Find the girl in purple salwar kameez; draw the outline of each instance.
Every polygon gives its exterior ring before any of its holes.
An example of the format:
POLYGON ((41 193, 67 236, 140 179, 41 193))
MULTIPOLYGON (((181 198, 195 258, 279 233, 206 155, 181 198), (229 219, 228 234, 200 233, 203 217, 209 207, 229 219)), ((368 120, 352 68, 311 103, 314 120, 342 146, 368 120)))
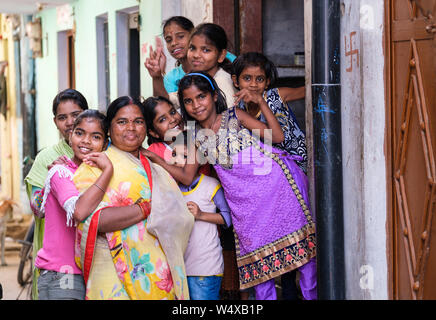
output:
POLYGON ((301 271, 300 286, 305 299, 316 299, 316 248, 315 223, 311 215, 308 203, 307 178, 300 168, 296 165, 295 160, 301 160, 300 156, 293 156, 270 145, 283 141, 283 131, 268 106, 262 105, 262 112, 267 120, 267 124, 260 122, 239 108, 233 107, 228 109, 219 89, 213 79, 205 73, 192 73, 187 75, 179 82, 179 97, 182 113, 187 121, 195 120, 195 129, 194 138, 198 153, 213 165, 224 190, 225 197, 231 210, 233 224, 235 232, 237 260, 241 290, 254 287, 257 300, 277 299, 274 283, 274 278, 297 268, 301 271), (260 140, 268 141, 268 132, 272 132, 269 144, 260 140))
MULTIPOLYGON (((299 267, 301 274, 300 286, 305 299, 316 299, 315 226, 308 204, 307 179, 305 175, 294 161, 301 158, 264 144, 251 134, 249 130, 241 126, 236 115, 235 108, 231 108, 222 114, 221 126, 217 136, 216 152, 212 151, 208 142, 197 144, 199 151, 207 154, 208 160, 213 163, 220 181, 224 189, 225 197, 231 209, 236 241, 236 250, 241 289, 255 286, 256 298, 260 300, 276 297, 273 278, 299 267)), ((198 133, 197 141, 201 140, 198 133)))

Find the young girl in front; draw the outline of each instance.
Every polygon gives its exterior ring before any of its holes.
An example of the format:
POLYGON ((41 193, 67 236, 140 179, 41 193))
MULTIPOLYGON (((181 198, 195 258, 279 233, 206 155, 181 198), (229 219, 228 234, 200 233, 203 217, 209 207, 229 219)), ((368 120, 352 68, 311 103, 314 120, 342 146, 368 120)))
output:
POLYGON ((168 98, 177 107, 179 107, 177 93, 178 83, 186 72, 194 72, 201 71, 208 72, 217 82, 226 95, 226 99, 229 106, 233 105, 235 90, 231 78, 231 62, 237 57, 227 52, 228 40, 226 34, 223 28, 216 24, 210 23, 203 23, 194 28, 192 22, 186 18, 177 16, 169 19, 164 26, 164 38, 170 53, 181 64, 162 79, 163 72, 162 68, 164 56, 161 48, 155 52, 151 49, 149 58, 146 60, 145 65, 153 79, 154 95, 160 95, 168 98))
MULTIPOLYGON (((213 165, 224 190, 226 200, 231 210, 232 223, 236 234, 237 261, 239 273, 240 289, 254 287, 257 300, 277 299, 274 282, 274 278, 297 268, 301 271, 300 285, 304 299, 316 299, 316 250, 315 225, 308 207, 307 193, 303 189, 307 184, 305 175, 294 161, 294 157, 261 141, 270 140, 274 143, 280 143, 285 139, 280 125, 268 106, 261 103, 260 107, 266 119, 266 123, 257 120, 241 109, 233 107, 228 109, 216 82, 206 73, 187 74, 179 84, 179 96, 182 113, 186 120, 195 120, 197 124, 195 136, 195 143, 198 149, 213 165)), ((166 169, 171 172, 171 165, 166 169)))
POLYGON ((260 108, 260 104, 266 104, 276 117, 280 124, 284 133, 285 138, 283 142, 274 145, 275 147, 286 151, 292 155, 300 156, 302 160, 296 160, 296 162, 305 173, 307 172, 307 150, 304 132, 299 127, 295 117, 287 102, 304 98, 305 94, 305 87, 294 88, 286 87, 275 88, 275 82, 277 78, 277 70, 274 64, 262 54, 257 52, 249 52, 241 55, 233 62, 233 70, 232 79, 235 86, 240 90, 237 94, 238 97, 236 101, 238 107, 244 110, 257 119, 265 123, 266 119, 260 108))
MULTIPOLYGON (((224 270, 224 264, 222 248, 220 242, 217 225, 221 225, 226 228, 230 227, 231 223, 230 210, 224 196, 222 188, 218 180, 203 174, 197 173, 192 184, 188 186, 178 183, 181 190, 187 203, 188 208, 194 217, 195 221, 184 256, 188 285, 191 300, 219 300, 220 296, 221 282, 224 270), (219 213, 215 212, 218 208, 219 213)), ((183 167, 186 163, 187 151, 187 135, 186 131, 181 131, 172 144, 174 152, 172 161, 177 166, 183 167)))
POLYGON ((35 261, 35 265, 41 272, 38 281, 38 294, 40 300, 83 300, 85 296, 85 286, 81 271, 76 265, 74 257, 76 228, 74 222, 84 220, 90 208, 96 208, 103 196, 113 172, 112 164, 103 151, 107 143, 107 128, 104 121, 105 116, 96 110, 85 110, 76 119, 70 137, 69 142, 75 155, 71 160, 67 158, 65 164, 56 164, 49 170, 43 191, 43 201, 40 209, 45 213, 45 230, 42 248, 38 252, 35 261), (97 167, 103 171, 92 187, 80 195, 72 180, 74 173, 82 162, 97 167))

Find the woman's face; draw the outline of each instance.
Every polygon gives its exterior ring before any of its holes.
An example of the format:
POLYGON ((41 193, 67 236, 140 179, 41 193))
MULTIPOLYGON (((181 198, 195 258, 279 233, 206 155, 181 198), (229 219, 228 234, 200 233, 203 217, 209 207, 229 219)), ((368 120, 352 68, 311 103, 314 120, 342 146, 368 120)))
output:
POLYGON ((172 106, 165 102, 159 102, 156 106, 154 110, 155 112, 155 116, 153 120, 153 129, 150 128, 150 133, 153 137, 161 140, 167 142, 172 142, 171 138, 182 130, 184 126, 183 123, 181 114, 172 106), (168 131, 172 130, 172 132, 168 131))
POLYGON ((70 143, 74 153, 74 160, 77 164, 81 163, 86 156, 87 155, 93 152, 100 152, 102 151, 106 141, 105 139, 105 135, 102 129, 101 124, 99 121, 93 118, 84 118, 73 130, 70 137, 70 143))
POLYGON ((186 112, 193 118, 201 123, 208 120, 212 116, 216 113, 215 107, 215 103, 217 99, 216 95, 212 96, 211 92, 204 92, 199 89, 196 85, 191 85, 191 86, 183 90, 183 101, 185 108, 186 112))
POLYGON ((189 36, 190 32, 186 30, 181 27, 176 23, 173 22, 164 28, 164 39, 166 43, 167 48, 172 57, 178 60, 186 58, 189 44, 189 36))
POLYGON ((110 125, 110 137, 113 145, 122 150, 130 153, 136 157, 139 155, 139 148, 142 144, 146 136, 146 126, 144 117, 139 107, 135 105, 128 105, 121 108, 116 114, 110 125))
POLYGON ((59 103, 56 112, 56 116, 54 117, 54 121, 57 128, 65 140, 65 141, 69 142, 70 133, 72 132, 74 122, 77 117, 83 110, 82 108, 71 100, 67 100, 59 103))
POLYGON ((196 35, 191 38, 188 53, 188 61, 192 68, 191 72, 192 71, 198 72, 199 71, 203 71, 209 73, 213 77, 217 72, 219 67, 218 64, 223 62, 226 54, 226 49, 221 52, 214 46, 210 43, 204 35, 196 35))

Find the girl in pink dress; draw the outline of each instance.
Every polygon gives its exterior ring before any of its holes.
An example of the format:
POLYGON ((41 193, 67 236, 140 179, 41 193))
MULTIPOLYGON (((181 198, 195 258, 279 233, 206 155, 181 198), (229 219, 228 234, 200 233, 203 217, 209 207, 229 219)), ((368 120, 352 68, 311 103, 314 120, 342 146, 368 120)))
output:
POLYGON ((71 159, 65 158, 55 161, 55 165, 48 172, 43 193, 43 201, 40 210, 45 213, 45 230, 42 248, 38 252, 35 261, 35 266, 41 271, 38 280, 38 292, 40 300, 82 300, 85 296, 85 288, 81 270, 76 265, 74 258, 75 239, 76 235, 75 222, 85 220, 90 207, 95 209, 100 202, 113 173, 112 163, 103 152, 107 144, 107 126, 105 122, 105 116, 96 110, 86 110, 79 115, 75 122, 69 140, 75 156, 71 159), (74 173, 82 162, 98 167, 102 172, 99 178, 92 187, 82 194, 77 190, 72 180, 74 173))

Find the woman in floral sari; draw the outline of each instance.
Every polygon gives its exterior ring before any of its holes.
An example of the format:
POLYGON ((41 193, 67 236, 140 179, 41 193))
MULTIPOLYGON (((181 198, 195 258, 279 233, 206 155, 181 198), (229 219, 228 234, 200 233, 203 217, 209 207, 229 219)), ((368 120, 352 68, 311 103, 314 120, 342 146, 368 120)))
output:
MULTIPOLYGON (((81 267, 86 285, 86 299, 189 299, 183 256, 194 221, 186 206, 181 193, 176 183, 164 169, 148 161, 139 151, 146 135, 146 129, 143 106, 140 102, 125 96, 114 100, 108 108, 107 115, 111 144, 106 153, 113 164, 114 174, 104 195, 103 200, 94 212, 86 219, 78 224, 76 244, 76 262, 81 267)), ((75 173, 74 182, 81 193, 89 187, 100 187, 94 183, 100 172, 94 167, 82 164, 75 173)))

